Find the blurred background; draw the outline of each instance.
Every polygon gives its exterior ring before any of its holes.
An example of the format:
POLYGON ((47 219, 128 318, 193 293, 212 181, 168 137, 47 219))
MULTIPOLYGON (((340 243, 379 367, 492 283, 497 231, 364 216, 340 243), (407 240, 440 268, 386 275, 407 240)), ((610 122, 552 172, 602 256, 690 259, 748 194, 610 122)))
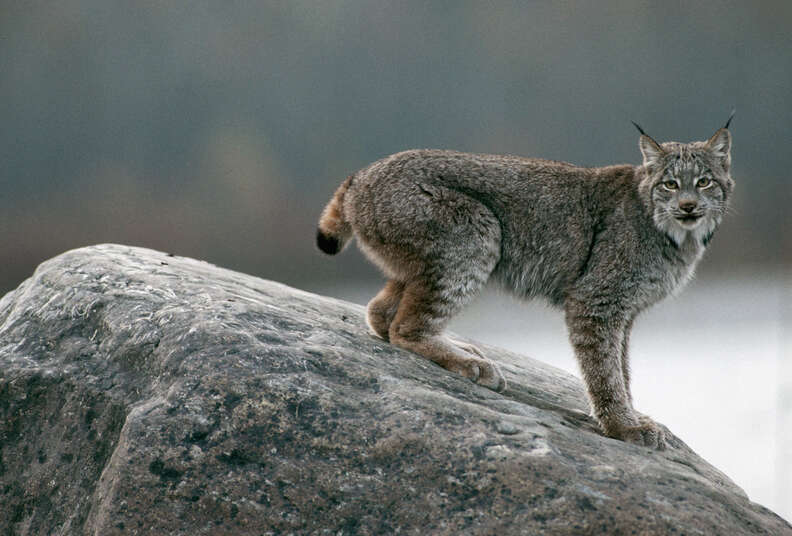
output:
MULTIPOLYGON (((662 422, 745 489, 750 497, 792 520, 792 195, 788 167, 792 104, 792 2, 591 2, 345 1, 221 2, 70 0, 52 2, 0 1, 0 247, 3 253, 0 294, 14 288, 44 260, 72 248, 108 241, 143 246, 196 258, 309 290, 365 303, 382 285, 379 274, 353 247, 337 258, 324 258, 313 247, 318 214, 342 178, 374 160, 404 149, 425 147, 537 156, 591 166, 641 162, 633 119, 659 141, 707 139, 737 109, 733 124, 733 172, 737 185, 732 209, 688 290, 639 318, 632 342, 635 404, 662 422)), ((452 327, 459 333, 513 349, 577 373, 560 314, 537 304, 522 304, 487 291, 452 327)))

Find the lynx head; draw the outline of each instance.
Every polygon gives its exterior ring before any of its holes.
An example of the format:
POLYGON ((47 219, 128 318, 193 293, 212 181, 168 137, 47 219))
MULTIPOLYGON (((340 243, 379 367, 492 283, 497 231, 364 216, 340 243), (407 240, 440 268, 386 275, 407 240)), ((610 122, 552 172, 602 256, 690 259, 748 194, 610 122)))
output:
POLYGON ((639 189, 657 228, 666 234, 679 246, 689 237, 706 245, 723 217, 734 185, 730 172, 730 160, 731 136, 728 129, 731 117, 728 122, 708 140, 688 143, 668 142, 659 144, 636 125, 641 133, 639 144, 643 157, 643 176, 639 185, 639 189))

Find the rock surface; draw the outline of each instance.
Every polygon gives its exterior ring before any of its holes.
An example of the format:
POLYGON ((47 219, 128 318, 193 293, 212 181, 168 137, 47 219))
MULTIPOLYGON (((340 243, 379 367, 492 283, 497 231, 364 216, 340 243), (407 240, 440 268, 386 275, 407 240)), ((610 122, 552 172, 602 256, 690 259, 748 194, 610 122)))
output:
POLYGON ((499 395, 368 335, 360 306, 318 296, 196 261, 138 248, 104 245, 68 252, 42 264, 31 278, 0 300, 0 534, 116 535, 409 534, 708 534, 792 534, 792 527, 770 511, 749 501, 739 488, 672 435, 670 450, 657 452, 600 436, 589 417, 583 388, 576 378, 532 359, 485 347, 506 373, 509 389, 499 395))

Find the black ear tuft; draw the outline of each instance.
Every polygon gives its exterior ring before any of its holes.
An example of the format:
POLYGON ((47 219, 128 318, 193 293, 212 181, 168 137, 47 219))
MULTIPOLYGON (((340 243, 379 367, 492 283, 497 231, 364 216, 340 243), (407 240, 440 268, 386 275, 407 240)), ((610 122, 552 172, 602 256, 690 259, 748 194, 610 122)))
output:
POLYGON ((736 112, 736 108, 733 108, 729 117, 724 127, 722 128, 727 129, 728 129, 731 122, 736 112))
POLYGON ((632 121, 631 122, 637 129, 640 133, 641 134, 645 136, 648 136, 644 131, 636 122, 632 121))

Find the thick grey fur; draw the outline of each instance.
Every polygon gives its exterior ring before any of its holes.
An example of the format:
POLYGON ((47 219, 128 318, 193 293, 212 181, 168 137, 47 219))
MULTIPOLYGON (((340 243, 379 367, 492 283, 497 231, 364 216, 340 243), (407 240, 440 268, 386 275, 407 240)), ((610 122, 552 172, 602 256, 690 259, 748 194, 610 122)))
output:
POLYGON ((633 321, 641 311, 681 288, 689 279, 727 209, 734 182, 730 175, 731 135, 722 127, 706 142, 659 144, 647 135, 640 135, 643 164, 587 168, 549 160, 437 150, 413 150, 391 155, 350 176, 337 190, 321 217, 319 227, 320 248, 335 254, 353 234, 363 252, 381 268, 390 281, 368 306, 368 325, 380 336, 495 390, 506 389, 500 370, 475 347, 445 338, 441 333, 448 322, 489 280, 525 299, 541 297, 564 311, 571 341, 587 387, 593 412, 606 436, 664 449, 663 432, 650 418, 633 410, 629 385, 628 342, 633 321))

